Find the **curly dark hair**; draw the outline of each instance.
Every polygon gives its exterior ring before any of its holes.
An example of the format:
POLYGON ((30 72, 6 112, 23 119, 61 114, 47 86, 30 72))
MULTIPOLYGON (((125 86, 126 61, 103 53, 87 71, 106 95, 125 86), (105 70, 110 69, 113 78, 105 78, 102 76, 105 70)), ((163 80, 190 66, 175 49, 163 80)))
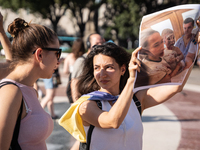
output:
POLYGON ((119 66, 120 67, 123 65, 127 66, 126 67, 126 71, 124 75, 122 77, 121 75, 120 84, 120 88, 119 86, 120 91, 122 91, 126 83, 129 76, 128 66, 131 56, 126 50, 121 47, 116 45, 117 44, 111 43, 110 42, 102 45, 97 45, 93 46, 91 51, 86 58, 84 62, 84 66, 82 74, 79 78, 78 85, 78 90, 81 95, 86 94, 90 92, 95 91, 100 89, 100 87, 97 83, 94 77, 93 72, 93 59, 95 55, 101 54, 114 58, 117 63, 119 66))

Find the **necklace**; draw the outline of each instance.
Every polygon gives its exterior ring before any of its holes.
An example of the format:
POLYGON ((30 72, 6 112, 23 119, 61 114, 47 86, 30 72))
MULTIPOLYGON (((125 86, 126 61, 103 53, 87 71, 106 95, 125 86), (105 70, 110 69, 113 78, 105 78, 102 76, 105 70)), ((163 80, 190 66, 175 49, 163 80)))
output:
POLYGON ((184 38, 183 37, 185 48, 187 46, 191 38, 189 37, 188 39, 185 35, 184 38))

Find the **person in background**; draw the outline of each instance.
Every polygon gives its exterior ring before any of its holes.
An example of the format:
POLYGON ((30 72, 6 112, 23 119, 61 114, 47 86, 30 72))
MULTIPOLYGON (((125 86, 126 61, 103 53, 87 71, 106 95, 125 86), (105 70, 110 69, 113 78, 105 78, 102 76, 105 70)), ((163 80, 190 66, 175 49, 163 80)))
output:
MULTIPOLYGON (((106 41, 102 38, 102 36, 96 33, 94 33, 90 34, 87 38, 86 42, 87 50, 88 50, 87 53, 84 54, 76 60, 73 67, 73 71, 71 75, 71 89, 72 99, 74 103, 80 96, 81 96, 79 92, 78 91, 78 87, 76 86, 78 79, 78 78, 81 74, 83 69, 83 63, 85 59, 90 52, 93 46, 96 45, 100 45, 106 41)), ((79 148, 79 146, 80 142, 78 141, 77 140, 71 148, 71 150, 78 150, 79 148)))
POLYGON ((38 84, 38 81, 40 80, 38 80, 34 83, 33 88, 37 91, 38 95, 38 100, 41 101, 41 99, 42 99, 44 95, 41 89, 38 84))
POLYGON ((11 44, 4 30, 3 25, 3 17, 0 11, 0 38, 1 44, 4 50, 5 54, 6 61, 5 62, 1 62, 0 65, 0 79, 4 78, 10 73, 11 69, 9 66, 10 66, 10 63, 12 59, 11 48, 11 44))
POLYGON ((74 103, 73 102, 71 94, 71 75, 73 71, 73 67, 76 60, 78 58, 84 54, 85 52, 84 44, 82 39, 78 39, 74 41, 71 50, 72 48, 72 52, 65 58, 63 68, 63 73, 67 74, 69 75, 67 88, 66 90, 66 94, 68 97, 70 103, 74 103))
POLYGON ((53 100, 55 96, 56 89, 58 86, 57 80, 56 82, 53 76, 57 73, 55 72, 58 72, 58 69, 56 69, 54 73, 53 73, 51 78, 49 79, 43 79, 43 81, 45 85, 45 95, 41 100, 40 105, 41 103, 42 108, 45 108, 47 106, 48 109, 53 120, 54 119, 58 119, 59 118, 56 114, 55 116, 54 108, 54 104, 53 100))
POLYGON ((190 67, 195 60, 195 56, 197 55, 197 50, 198 50, 196 42, 191 42, 189 48, 188 52, 185 58, 185 64, 186 64, 184 69, 186 69, 190 67))
MULTIPOLYGON (((197 44, 198 38, 198 31, 197 33, 194 37, 194 38, 190 43, 188 50, 188 52, 185 58, 185 62, 186 64, 185 68, 189 68, 195 60, 196 55, 198 55, 198 48, 197 44)), ((199 22, 200 17, 197 19, 199 22)), ((197 63, 198 65, 198 60, 197 63)))
POLYGON ((87 53, 83 54, 83 56, 78 58, 74 64, 73 70, 71 78, 72 78, 71 83, 72 98, 74 102, 78 99, 81 95, 78 93, 76 84, 78 80, 76 79, 81 75, 83 67, 83 63, 85 59, 90 52, 93 46, 96 45, 100 45, 106 41, 102 38, 102 36, 96 33, 93 33, 89 35, 86 41, 86 45, 88 50, 87 53))
MULTIPOLYGON (((190 43, 194 40, 195 36, 196 35, 192 33, 192 31, 194 27, 194 20, 191 18, 186 18, 183 23, 183 29, 184 33, 183 36, 178 39, 175 44, 175 47, 178 47, 182 52, 184 56, 184 60, 185 58, 188 53, 189 47, 190 47, 190 43)), ((194 51, 196 51, 195 49, 194 51)))
POLYGON ((33 88, 33 84, 40 78, 51 78, 53 72, 58 68, 61 51, 58 38, 54 31, 44 26, 36 24, 31 24, 20 18, 16 18, 8 27, 8 32, 13 36, 13 41, 11 51, 12 57, 12 61, 10 65, 12 71, 5 79, 1 80, 1 85, 5 85, 0 88, 0 149, 5 150, 9 149, 12 140, 15 133, 15 125, 17 120, 21 121, 20 122, 20 126, 18 139, 18 143, 21 149, 35 150, 36 149, 45 150, 47 149, 45 141, 51 133, 53 129, 53 123, 52 119, 50 115, 44 111, 39 102, 37 96, 37 91, 33 88), (21 116, 19 116, 20 109, 22 112, 21 116), (8 82, 13 84, 7 84, 8 82))
POLYGON ((200 52, 197 57, 197 64, 200 68, 200 52))

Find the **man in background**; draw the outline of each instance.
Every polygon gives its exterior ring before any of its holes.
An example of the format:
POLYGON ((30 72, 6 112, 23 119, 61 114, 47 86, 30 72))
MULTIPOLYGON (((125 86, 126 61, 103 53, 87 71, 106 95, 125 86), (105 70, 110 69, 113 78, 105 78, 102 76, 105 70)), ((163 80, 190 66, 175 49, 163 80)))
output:
POLYGON ((87 53, 84 54, 75 61, 74 67, 71 78, 72 78, 71 84, 72 98, 74 102, 80 97, 80 93, 79 95, 76 85, 77 81, 77 77, 79 77, 82 72, 83 67, 83 63, 85 59, 90 52, 93 46, 96 45, 100 45, 104 43, 104 39, 100 35, 96 33, 93 33, 89 35, 87 39, 86 44, 88 50, 87 53))
POLYGON ((183 29, 184 33, 182 37, 179 38, 175 44, 175 46, 179 48, 183 54, 184 56, 184 60, 186 56, 190 47, 190 45, 195 38, 195 36, 196 35, 192 34, 192 31, 194 27, 194 20, 191 18, 186 18, 183 23, 183 29))

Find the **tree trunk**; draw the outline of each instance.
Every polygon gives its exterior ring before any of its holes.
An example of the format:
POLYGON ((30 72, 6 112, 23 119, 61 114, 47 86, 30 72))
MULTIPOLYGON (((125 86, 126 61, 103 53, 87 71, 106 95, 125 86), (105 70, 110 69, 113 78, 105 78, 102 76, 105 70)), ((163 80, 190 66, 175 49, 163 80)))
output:
POLYGON ((99 33, 98 22, 99 13, 97 8, 94 13, 94 19, 93 17, 95 28, 96 33, 100 34, 99 33))
POLYGON ((56 22, 52 22, 53 25, 53 29, 56 34, 57 32, 57 23, 56 22))
POLYGON ((82 38, 84 35, 85 27, 85 23, 80 23, 82 24, 78 24, 80 31, 80 37, 82 38))

